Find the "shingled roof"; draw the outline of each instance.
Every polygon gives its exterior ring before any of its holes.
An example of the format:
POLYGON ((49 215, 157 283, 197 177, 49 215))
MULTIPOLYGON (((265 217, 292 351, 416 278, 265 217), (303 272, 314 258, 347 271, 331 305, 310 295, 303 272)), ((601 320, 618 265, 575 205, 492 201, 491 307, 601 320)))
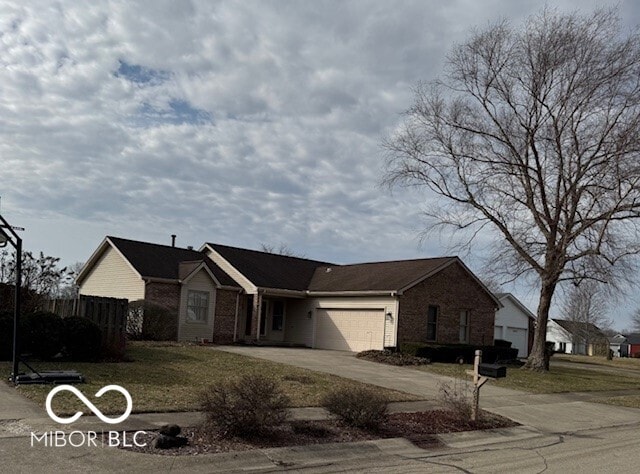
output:
POLYGON ((264 288, 272 288, 303 291, 307 290, 317 267, 331 265, 331 263, 307 259, 227 246, 219 244, 207 243, 206 245, 217 252, 237 270, 255 285, 264 288))
POLYGON ((584 337, 588 336, 593 337, 595 336, 605 338, 606 340, 606 336, 601 331, 598 327, 591 323, 559 319, 551 319, 562 327, 566 331, 570 334, 579 337, 584 337))
POLYGON ((366 263, 348 265, 322 266, 316 269, 308 289, 312 291, 324 292, 339 291, 397 291, 409 286, 428 275, 457 260, 456 256, 436 258, 366 263))
POLYGON ((239 286, 231 277, 202 253, 195 250, 136 241, 110 236, 106 237, 122 254, 143 278, 157 278, 179 280, 179 263, 187 261, 203 261, 222 286, 239 286))

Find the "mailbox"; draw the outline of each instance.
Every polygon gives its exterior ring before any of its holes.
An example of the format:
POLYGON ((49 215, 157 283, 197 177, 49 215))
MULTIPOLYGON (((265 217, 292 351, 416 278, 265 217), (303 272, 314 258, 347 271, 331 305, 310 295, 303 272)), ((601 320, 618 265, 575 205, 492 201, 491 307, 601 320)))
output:
POLYGON ((478 367, 478 371, 479 375, 492 378, 502 378, 506 377, 506 370, 507 370, 506 366, 498 365, 499 364, 480 363, 478 367))

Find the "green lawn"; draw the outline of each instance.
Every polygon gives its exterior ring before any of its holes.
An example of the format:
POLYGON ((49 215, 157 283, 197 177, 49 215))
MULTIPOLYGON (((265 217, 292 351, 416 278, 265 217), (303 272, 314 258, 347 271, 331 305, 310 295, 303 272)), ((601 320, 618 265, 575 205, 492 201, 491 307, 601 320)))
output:
MULTIPOLYGON (((130 343, 127 354, 132 362, 110 363, 33 363, 36 370, 75 369, 84 374, 88 382, 77 387, 104 413, 122 413, 122 395, 110 391, 98 400, 92 395, 107 384, 120 384, 129 391, 133 399, 134 412, 190 411, 199 409, 198 395, 211 384, 218 384, 233 377, 251 373, 258 373, 270 376, 278 380, 289 397, 293 407, 317 406, 322 396, 333 388, 362 385, 358 382, 277 363, 215 350, 209 347, 189 345, 169 344, 130 343)), ((53 407, 55 412, 68 414, 87 408, 70 393, 62 392, 53 398, 53 407)), ((51 386, 19 386, 20 393, 43 406, 51 386)), ((376 391, 385 395, 392 401, 417 400, 415 396, 401 392, 375 387, 376 391)), ((10 362, 0 362, 0 373, 8 375, 11 371, 10 362)))
POLYGON ((638 374, 640 375, 640 358, 618 358, 618 357, 608 360, 604 357, 596 356, 572 355, 566 354, 555 354, 552 359, 555 360, 580 364, 588 364, 595 365, 618 368, 638 370, 638 374))
MULTIPOLYGON (((585 392, 592 391, 635 389, 640 388, 640 381, 637 377, 578 368, 553 367, 548 373, 538 373, 518 368, 507 368, 507 378, 489 381, 496 386, 535 393, 585 392)), ((429 365, 421 366, 420 369, 437 374, 460 378, 471 379, 464 371, 473 369, 471 365, 465 365, 434 363, 429 365)))

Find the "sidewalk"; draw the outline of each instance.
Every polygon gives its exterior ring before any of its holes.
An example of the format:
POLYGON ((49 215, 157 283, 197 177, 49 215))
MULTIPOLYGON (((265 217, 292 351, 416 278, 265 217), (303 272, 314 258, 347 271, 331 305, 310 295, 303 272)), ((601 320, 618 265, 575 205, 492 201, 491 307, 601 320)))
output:
MULTIPOLYGON (((312 471, 358 470, 373 464, 397 472, 423 472, 425 459, 466 451, 501 449, 506 446, 545 445, 554 442, 565 433, 640 424, 640 410, 591 403, 585 400, 603 394, 597 392, 586 394, 550 394, 544 395, 524 394, 481 398, 481 405, 487 410, 514 419, 524 425, 512 428, 438 435, 446 448, 440 449, 422 450, 403 438, 385 439, 362 442, 276 448, 193 456, 166 456, 137 453, 111 448, 54 448, 37 445, 31 448, 29 439, 32 431, 40 433, 53 430, 74 431, 103 431, 114 430, 114 426, 104 424, 94 416, 82 416, 72 427, 59 425, 50 420, 43 409, 16 393, 12 387, 0 382, 0 454, 3 460, 3 467, 14 472, 160 472, 180 471, 197 472, 266 472, 308 469, 312 471)), ((195 425, 203 418, 200 412, 134 414, 116 427, 118 431, 156 430, 164 424, 195 425)), ((414 402, 398 402, 389 405, 392 412, 428 410, 437 407, 437 403, 427 400, 414 402)), ((329 415, 321 407, 291 409, 293 419, 324 419, 329 415)), ((436 472, 452 472, 447 468, 436 472)))

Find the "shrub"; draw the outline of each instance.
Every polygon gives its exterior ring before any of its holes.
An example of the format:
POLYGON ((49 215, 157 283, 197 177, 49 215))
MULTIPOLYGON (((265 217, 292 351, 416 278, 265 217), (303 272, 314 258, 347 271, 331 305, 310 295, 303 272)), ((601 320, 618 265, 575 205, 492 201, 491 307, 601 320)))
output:
POLYGON ((127 334, 130 340, 141 340, 158 341, 175 340, 177 336, 177 315, 166 307, 143 300, 137 300, 129 304, 129 311, 127 319, 127 334))
POLYGON ((42 312, 27 314, 21 317, 20 340, 22 344, 21 352, 28 352, 32 353, 37 357, 43 360, 48 360, 60 353, 63 347, 62 336, 63 332, 62 323, 62 319, 54 313, 42 312))
POLYGON ((480 349, 483 353, 482 357, 484 362, 493 363, 499 360, 503 361, 517 358, 518 349, 513 348, 490 346, 478 346, 466 344, 443 344, 421 343, 403 343, 401 346, 401 352, 411 355, 428 359, 434 362, 455 363, 461 360, 467 363, 472 363, 474 359, 476 350, 480 349))
POLYGON ((66 355, 72 360, 77 361, 95 361, 101 358, 101 349, 102 336, 101 331, 97 324, 87 318, 74 316, 66 318, 62 320, 64 350, 66 355))
POLYGON ((468 381, 456 379, 452 385, 449 383, 442 383, 439 388, 440 394, 440 401, 444 408, 450 411, 460 420, 471 420, 473 397, 473 390, 471 385, 468 381))
POLYGON ((0 360, 11 360, 13 355, 12 353, 13 343, 13 313, 7 312, 0 312, 0 360))
POLYGON ((510 341, 505 340, 501 339, 495 339, 494 342, 494 346, 499 347, 504 347, 509 348, 512 346, 512 342, 510 341))
POLYGON ((399 366, 408 366, 425 365, 431 362, 427 359, 423 358, 384 349, 386 350, 370 350, 361 352, 356 355, 356 357, 376 362, 399 366))
POLYGON ((234 435, 244 437, 260 434, 264 435, 271 429, 284 423, 287 419, 290 400, 282 391, 277 382, 270 378, 259 374, 250 374, 237 379, 229 381, 217 386, 212 386, 201 394, 201 407, 205 414, 205 426, 214 428, 224 436, 234 435))
POLYGON ((328 411, 336 416, 345 423, 351 426, 368 429, 377 429, 386 420, 388 407, 387 408, 388 401, 385 397, 370 389, 362 387, 347 387, 333 390, 328 393, 322 400, 322 404, 328 411))

